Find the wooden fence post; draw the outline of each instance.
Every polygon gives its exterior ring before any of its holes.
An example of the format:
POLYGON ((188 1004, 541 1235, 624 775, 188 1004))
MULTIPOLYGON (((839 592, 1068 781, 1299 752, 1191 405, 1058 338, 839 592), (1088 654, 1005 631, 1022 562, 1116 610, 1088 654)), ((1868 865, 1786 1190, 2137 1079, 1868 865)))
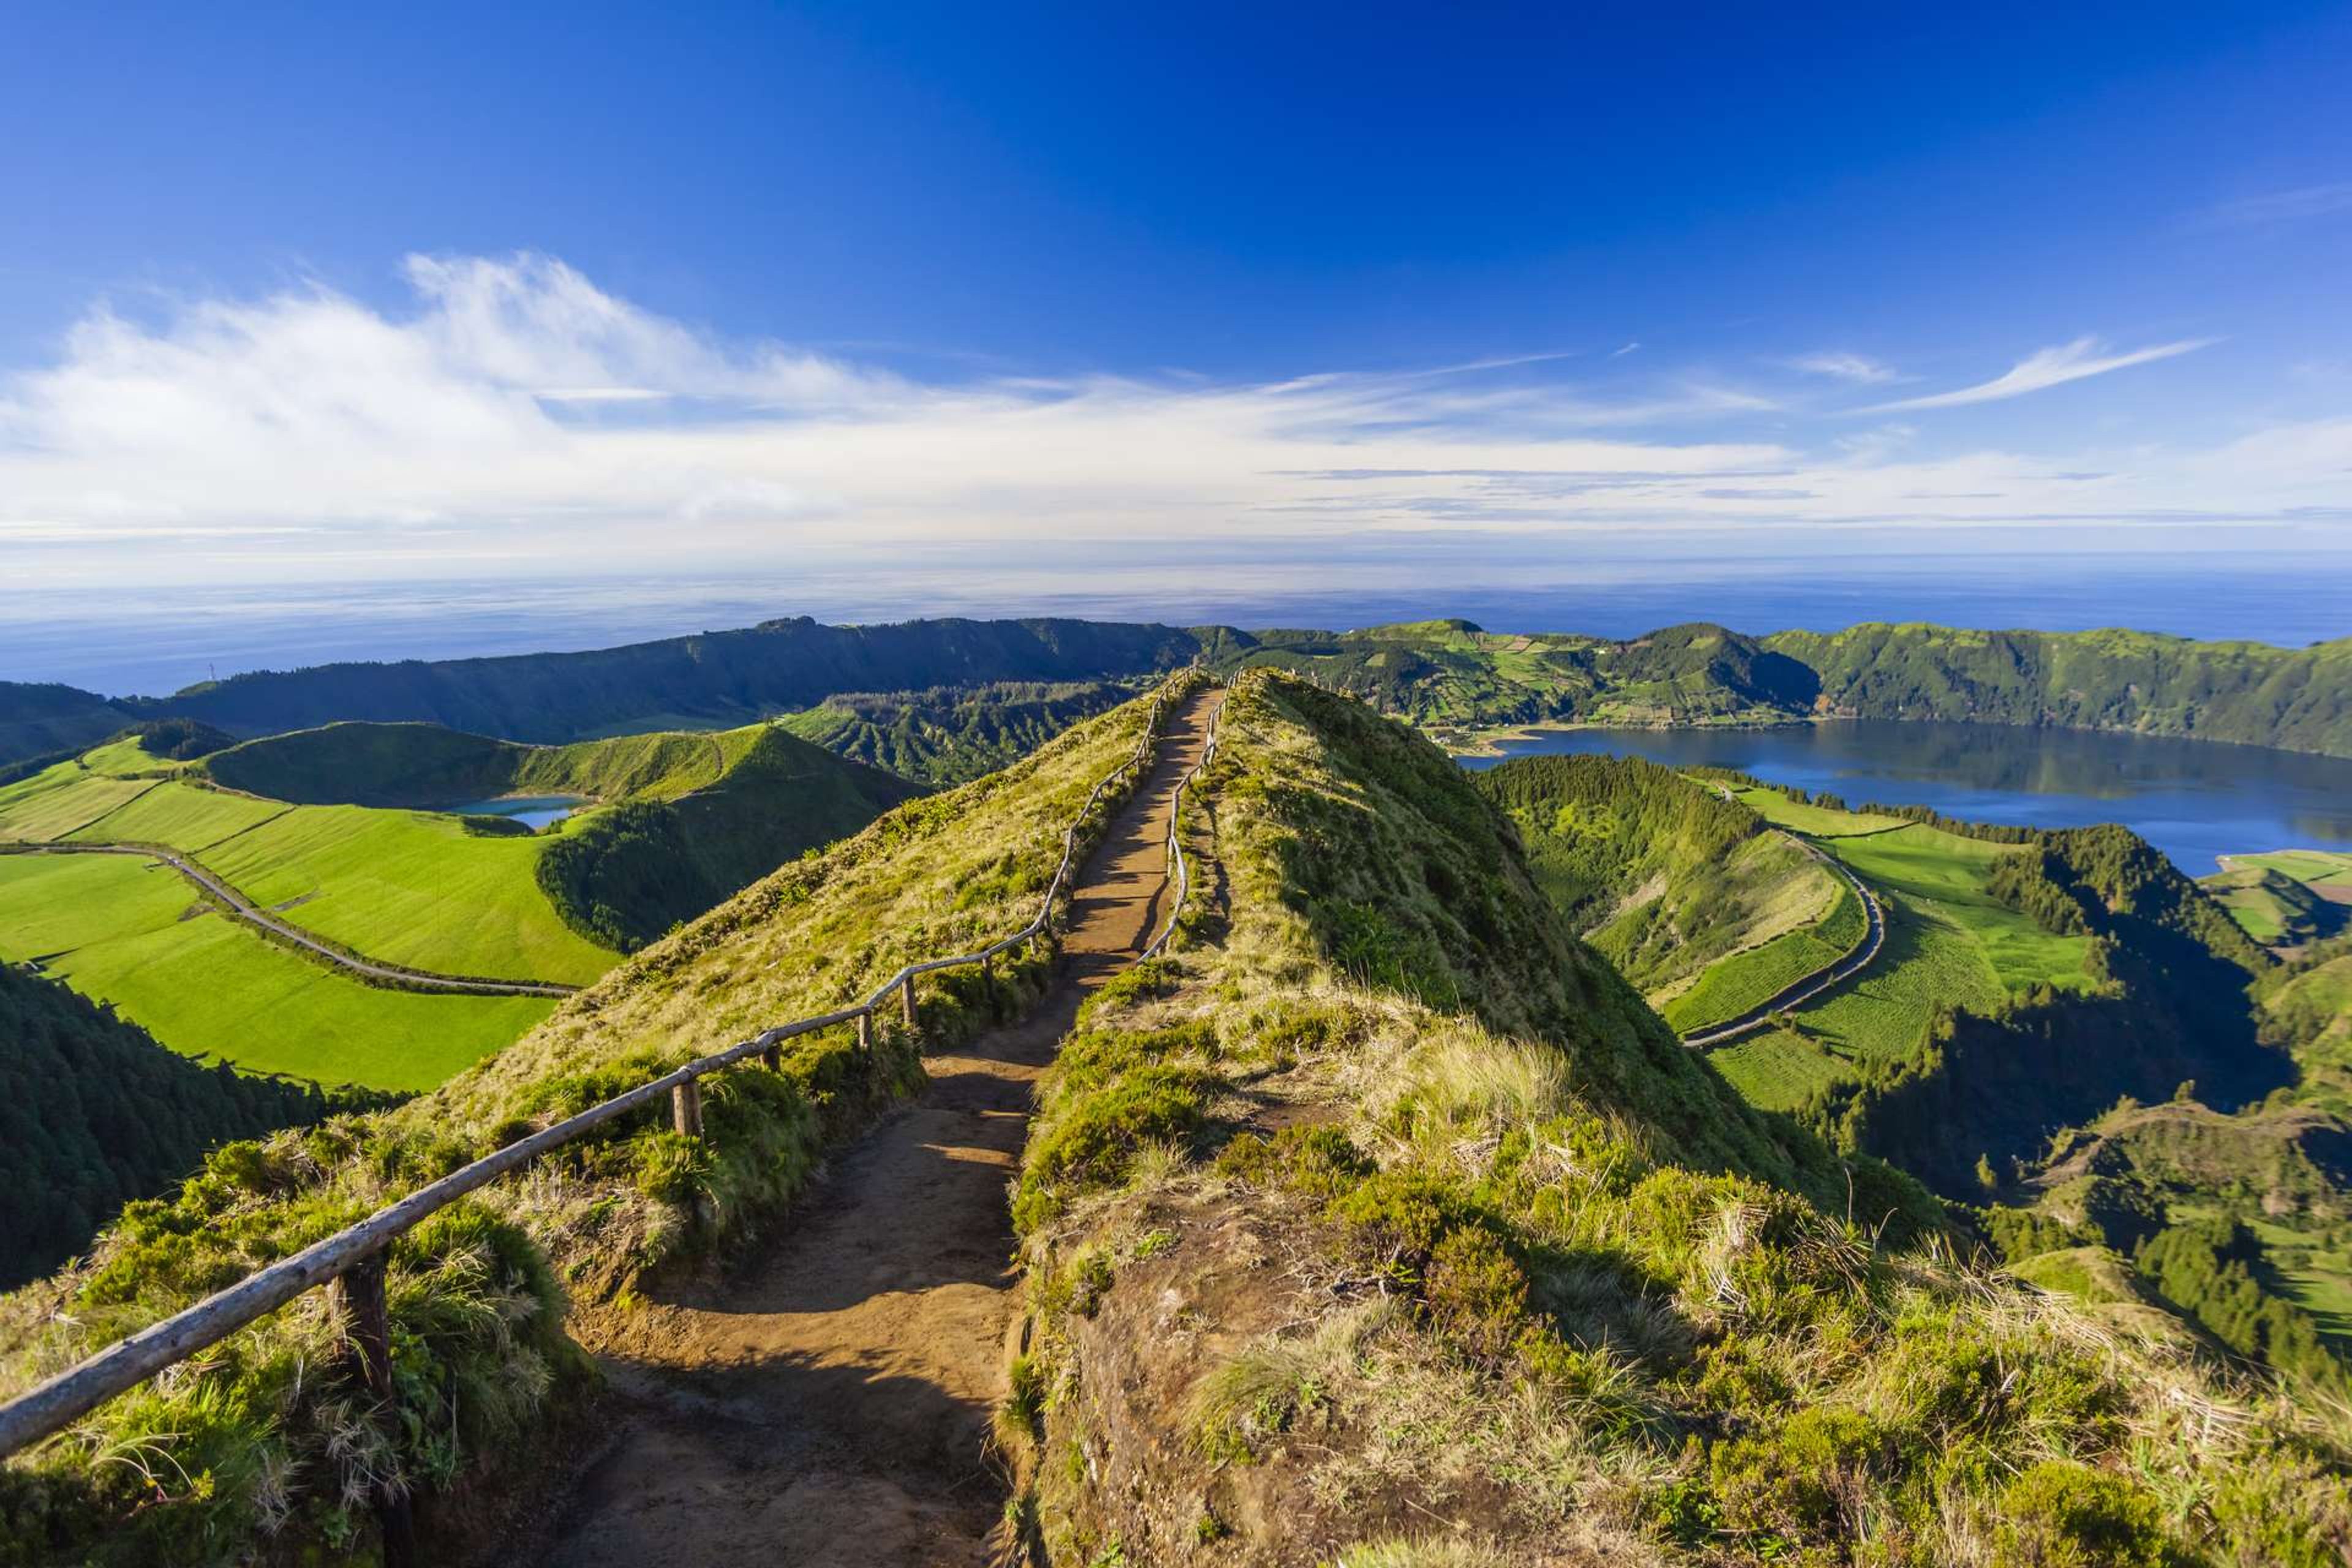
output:
POLYGON ((673 1087, 674 1128, 678 1134, 699 1139, 703 1133, 702 1095, 698 1079, 688 1079, 673 1087))
POLYGON ((904 1020, 910 1031, 918 1027, 918 1013, 914 977, 910 974, 905 982, 902 992, 902 1005, 904 1020))
MULTIPOLYGON (((394 1394, 385 1284, 386 1254, 377 1250, 330 1282, 331 1307, 344 1319, 360 1374, 373 1396, 385 1406, 379 1418, 389 1424, 396 1419, 391 1406, 394 1394)), ((375 1506, 388 1568, 407 1568, 416 1561, 410 1499, 404 1493, 378 1497, 375 1506)))
POLYGON ((868 1011, 858 1015, 856 1020, 857 1045, 861 1052, 870 1057, 873 1047, 873 1015, 868 1011))
POLYGON ((781 1072, 781 1048, 779 1045, 771 1044, 763 1048, 760 1055, 762 1064, 770 1072, 781 1072))

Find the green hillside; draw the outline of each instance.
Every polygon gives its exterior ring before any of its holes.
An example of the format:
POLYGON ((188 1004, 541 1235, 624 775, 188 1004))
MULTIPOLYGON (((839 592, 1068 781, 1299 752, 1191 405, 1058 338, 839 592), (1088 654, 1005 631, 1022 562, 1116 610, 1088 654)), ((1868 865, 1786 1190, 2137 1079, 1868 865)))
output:
MULTIPOLYGON (((156 756, 141 738, 110 742, 0 790, 0 838, 37 844, 160 846, 180 852, 247 899, 345 953, 394 968, 474 979, 588 984, 640 945, 810 848, 854 833, 916 787, 761 725, 719 733, 641 735, 544 749, 454 734, 431 726, 352 723, 248 742, 194 762, 156 756), (535 835, 499 820, 406 808, 515 792, 571 794, 610 801, 535 835)), ((0 956, 34 960, 90 997, 111 1003, 175 1050, 326 1081, 407 1089, 428 1087, 507 1043, 548 1014, 543 999, 409 992, 368 982, 268 937, 206 901, 187 879, 128 857, 0 857, 0 956)))
MULTIPOLYGON (((396 1449, 349 1447, 347 1397, 325 1366, 316 1313, 297 1308, 268 1319, 209 1353, 207 1377, 157 1385, 114 1403, 31 1461, 0 1468, 0 1562, 214 1563, 266 1549, 346 1561, 372 1527, 341 1502, 342 1486, 363 1469, 440 1490, 523 1460, 584 1391, 580 1354, 566 1335, 568 1304, 612 1305, 669 1263, 690 1263, 783 1214, 825 1148, 921 1079, 910 1042, 887 1026, 870 1058, 845 1029, 791 1042, 778 1074, 747 1067, 711 1085, 706 1152, 670 1132, 667 1109, 618 1121, 521 1182, 494 1185, 393 1248, 390 1294, 402 1343, 402 1385, 416 1416, 396 1449), (152 1481, 110 1461, 127 1447, 162 1457, 152 1481)), ((1136 746, 1146 706, 1132 702, 1075 729, 1019 764, 961 789, 906 803, 847 841, 784 866, 686 929, 635 955, 508 1049, 400 1108, 222 1152, 173 1199, 131 1209, 76 1270, 0 1300, 0 1395, 18 1392, 49 1365, 179 1309, 226 1280, 513 1138, 774 1022, 840 1006, 912 958, 970 947, 1026 923, 1063 850, 1063 835, 1097 782, 1136 746)), ((1041 963, 1001 964, 992 988, 961 973, 925 985, 926 1030, 947 1044, 1037 993, 1041 963)))
POLYGON ((1719 797, 1716 789, 1635 758, 1524 757, 1471 775, 1477 788, 1515 820, 1538 883, 1569 921, 1680 1031, 1690 1033, 1738 1017, 1804 976, 1836 962, 1863 939, 1866 924, 1861 906, 1843 882, 1788 835, 1772 832, 1755 810, 1719 797))
POLYGON ((919 790, 894 774, 841 759, 774 726, 760 729, 717 782, 669 799, 642 795, 590 816, 548 843, 536 871, 539 888, 572 930, 602 946, 631 952, 706 910, 787 860, 853 833, 919 790))
POLYGON ((1347 632, 1270 631, 1253 634, 1220 630, 1211 637, 1207 656, 1221 668, 1281 668, 1366 700, 1381 710, 1430 728, 1459 730, 1556 722, 1680 723, 1774 721, 1810 710, 1816 689, 1806 669, 1747 637, 1708 625, 1678 626, 1624 641, 1571 635, 1515 636, 1485 633, 1468 622, 1443 620, 1347 632))
POLYGON ((310 1086, 240 1075, 224 1067, 203 1067, 163 1048, 140 1028, 56 984, 10 963, 0 963, 0 1188, 20 1198, 0 1207, 0 1289, 11 1289, 54 1268, 79 1250, 129 1201, 152 1196, 190 1175, 208 1151, 223 1142, 320 1120, 331 1103, 310 1086))
POLYGON ((2053 1131, 2095 1117, 2125 1094, 2160 1100, 2186 1079, 2223 1107, 2258 1097, 2292 1075, 2285 1055, 2263 1044, 2245 988, 2271 963, 2211 899, 2137 837, 2116 827, 2048 833, 1977 827, 1912 809, 1862 809, 1726 776, 1733 798, 1652 765, 1599 757, 1517 760, 1475 777, 1518 822, 1539 887, 1685 1033, 1742 1013, 1854 947, 1865 922, 1850 895, 1778 931, 1754 913, 1772 910, 1752 860, 1765 822, 1796 832, 1875 891, 1886 917, 1885 945, 1866 969, 1780 1022, 1710 1053, 1711 1064, 1759 1109, 1794 1114, 1840 1145, 1895 1158, 1947 1195, 1975 1194, 1977 1160, 2032 1160, 2053 1131), (1685 989, 1656 988, 1659 951, 1626 938, 1653 931, 1649 910, 1675 911, 1669 931, 1706 931, 1711 920, 1769 937, 1760 942, 1664 945, 1663 952, 1699 960, 1685 989))
POLYGON ((1200 647, 1192 634, 1167 626, 1067 620, 920 620, 894 625, 835 626, 796 616, 753 626, 597 650, 452 660, 341 664, 243 674, 164 696, 112 702, 68 689, 0 685, 0 762, 83 742, 142 717, 184 716, 242 735, 273 734, 344 721, 422 721, 465 732, 536 742, 558 742, 630 731, 739 727, 753 720, 812 707, 835 693, 903 691, 1002 681, 1074 681, 1154 674, 1188 662, 1200 647), (58 735, 58 724, 83 724, 89 732, 58 735))
POLYGON ((2334 1399, 2352 1397, 2352 1128, 2326 1110, 2284 1102, 2223 1116, 2192 1101, 2144 1107, 2128 1102, 2087 1127, 2060 1138, 2022 1194, 2034 1224, 2019 1224, 2009 1210, 1992 1214, 1992 1228, 2016 1260, 2067 1247, 2094 1245, 2131 1264, 2146 1298, 2179 1311, 2231 1351, 2272 1367, 2334 1399))
POLYGON ((247 1070, 390 1090, 425 1089, 506 1044, 547 1016, 553 1004, 539 998, 428 994, 376 987, 277 944, 207 904, 177 875, 129 856, 0 855, 0 960, 39 963, 42 971, 124 1017, 183 1056, 215 1058, 247 1070))
MULTIPOLYGON (((1243 1561, 1414 1562, 1430 1517, 1462 1520, 1448 1552, 1616 1561, 1949 1563, 1957 1542, 1997 1542, 2005 1562, 2326 1562, 2352 1531, 2352 1464, 2334 1436, 2259 1384, 2235 1384, 2179 1339, 2118 1333, 2108 1318, 1961 1264, 1916 1185, 1743 1103, 1559 918, 1538 888, 1507 822, 1435 747, 1309 685, 1261 675, 1238 684, 1187 830, 1204 887, 1171 956, 1103 990, 1049 1074, 1013 1196, 1033 1314, 1001 1431, 1019 1490, 1006 1515, 1062 1563, 1183 1563, 1207 1543, 1243 1561)), ((626 1334, 628 1293, 780 1219, 824 1150, 920 1073, 895 1028, 866 1061, 842 1033, 792 1041, 778 1073, 746 1065, 712 1086, 707 1144, 684 1144, 651 1110, 473 1199, 393 1248, 389 1292, 400 1351, 401 1436, 360 1447, 313 1312, 281 1312, 209 1352, 205 1374, 143 1389, 0 1475, 0 1560, 224 1561, 256 1553, 365 1556, 372 1526, 338 1501, 358 1472, 488 1509, 516 1490, 583 1390, 570 1332, 626 1334)), ((783 868, 622 965, 512 1047, 402 1108, 224 1152, 175 1198, 131 1209, 81 1267, 0 1301, 1 1391, 456 1164, 771 1021, 842 1004, 910 956, 969 946, 1024 921, 1086 792, 1136 741, 1139 703, 1080 724, 1011 770, 898 807, 857 837, 783 868)), ((1035 963, 929 991, 925 1026, 946 1044, 1035 994, 1035 963)))
POLYGON ((2223 869, 2200 880, 2254 940, 2276 947, 2294 947, 2325 939, 2352 924, 2352 855, 2319 850, 2294 850, 2225 857, 2223 869))
POLYGON ((1832 634, 1786 631, 1763 639, 1763 646, 1804 666, 1819 683, 1819 705, 1825 710, 1883 718, 1920 718, 2116 729, 2352 756, 2352 638, 2287 650, 2255 643, 2207 642, 2123 630, 2062 633, 1966 630, 1918 624, 1872 624, 1832 634))
POLYGON ((997 683, 971 688, 940 687, 912 692, 837 694, 815 708, 783 716, 777 721, 791 732, 836 753, 932 786, 963 783, 1006 765, 1073 724, 1126 700, 1132 693, 1124 686, 1104 681, 1056 683, 997 683))
POLYGON ((1096 998, 1048 1077, 1015 1199, 1031 1310, 1000 1432, 1027 1488, 1014 1507, 1048 1562, 1538 1563, 2329 1563, 2352 1527, 2344 1451, 2275 1395, 2231 1383, 2179 1334, 2121 1333, 2113 1316, 1955 1265, 1949 1247, 1902 1238, 1930 1213, 1902 1180, 1744 1106, 1553 915, 1486 804, 1434 749, 1307 686, 1255 679, 1236 686, 1196 840, 1229 900, 1161 962, 1096 998))

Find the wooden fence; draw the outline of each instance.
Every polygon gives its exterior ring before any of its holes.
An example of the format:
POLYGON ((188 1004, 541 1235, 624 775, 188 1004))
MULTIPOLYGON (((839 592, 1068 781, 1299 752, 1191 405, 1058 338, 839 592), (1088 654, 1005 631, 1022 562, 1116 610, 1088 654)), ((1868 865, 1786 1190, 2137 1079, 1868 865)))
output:
MULTIPOLYGON (((1107 794, 1122 779, 1139 776, 1154 750, 1167 705, 1192 684, 1181 677, 1158 693, 1135 752, 1098 781, 1064 837, 1063 854, 1036 914, 1025 926, 981 950, 906 964, 864 1001, 843 1009, 776 1026, 741 1043, 694 1061, 488 1154, 397 1201, 361 1222, 132 1334, 0 1407, 0 1459, 55 1434, 91 1410, 225 1338, 311 1289, 329 1286, 345 1312, 363 1374, 379 1399, 392 1394, 383 1264, 392 1241, 436 1211, 604 1124, 668 1098, 677 1131, 702 1135, 701 1079, 756 1056, 774 1068, 783 1041, 854 1022, 862 1045, 870 1045, 874 1016, 896 996, 908 1025, 917 1022, 916 978, 951 967, 982 964, 1043 934, 1076 863, 1081 831, 1107 794)), ((1183 870, 1174 825, 1183 789, 1199 772, 1198 764, 1181 782, 1171 813, 1170 844, 1180 888, 1168 928, 1150 947, 1155 954, 1166 942, 1183 903, 1183 870)), ((404 1557, 405 1510, 402 1518, 386 1520, 387 1548, 404 1557)))

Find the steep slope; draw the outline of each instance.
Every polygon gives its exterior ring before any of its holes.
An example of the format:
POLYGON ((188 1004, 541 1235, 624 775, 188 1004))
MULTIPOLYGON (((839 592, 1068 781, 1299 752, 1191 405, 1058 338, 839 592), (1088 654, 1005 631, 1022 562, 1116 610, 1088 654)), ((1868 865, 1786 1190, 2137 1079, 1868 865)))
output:
POLYGON ((539 862, 538 883, 567 923, 593 941, 622 952, 633 951, 710 908, 776 867, 811 849, 847 837, 887 809, 920 793, 918 786, 880 770, 845 760, 771 725, 762 729, 714 781, 670 799, 639 795, 589 816, 551 844, 539 862))
MULTIPOLYGON (((709 1084, 701 1142, 671 1131, 667 1108, 621 1119, 535 1168, 451 1208, 392 1247, 389 1289, 402 1390, 400 1436, 390 1440, 338 1373, 339 1330, 315 1292, 207 1352, 204 1375, 165 1379, 107 1405, 71 1433, 0 1470, 0 1562, 215 1563, 268 1552, 348 1559, 373 1543, 362 1499, 382 1484, 490 1500, 541 1459, 581 1387, 582 1362, 572 1337, 625 1330, 631 1302, 669 1269, 711 1255, 778 1219, 829 1145, 922 1080, 915 1042, 893 1026, 864 1054, 847 1028, 797 1037, 774 1071, 749 1063, 709 1084)), ((772 1024, 839 1007, 913 958, 968 950, 1028 921, 1088 793, 1137 746, 1149 705, 1139 700, 1084 723, 1008 771, 897 808, 854 838, 777 870, 700 920, 629 959, 508 1050, 397 1110, 222 1151, 172 1199, 131 1207, 80 1267, 0 1300, 0 1393, 8 1393, 476 1156, 772 1024)), ((982 976, 954 971, 923 983, 923 1045, 952 1046, 1039 993, 1048 959, 1034 953, 982 976)), ((1103 830, 1101 811, 1079 826, 1082 850, 1103 830)))
POLYGON ((1796 980, 1836 963, 1864 937, 1863 907, 1839 878, 1789 834, 1774 832, 1754 811, 1709 787, 1634 757, 1525 757, 1472 775, 1478 790, 1513 817, 1538 885, 1571 925, 1683 1033, 1722 1023, 1769 1000, 1796 980))
POLYGON ((0 1210, 0 1289, 11 1289, 66 1260, 128 1201, 151 1196, 185 1177, 215 1145, 321 1119, 331 1108, 329 1100, 309 1085, 242 1076, 225 1067, 205 1068, 165 1049, 146 1033, 58 984, 0 963, 0 1190, 18 1195, 0 1210))
POLYGON ((2231 1390, 2175 1344, 2126 1334, 2039 1294, 1953 1266, 1948 1249, 1895 1239, 1933 1215, 1904 1181, 1745 1108, 1544 905, 1500 820, 1434 749, 1347 702, 1291 680, 1238 681, 1192 837, 1210 895, 1171 957, 1098 994, 1052 1072, 1016 1196, 1033 1313, 1002 1427, 1029 1482, 1015 1510, 1054 1563, 2011 1563, 2330 1562, 2352 1539, 2346 1454, 2261 1389, 2231 1390))
POLYGON ((1423 726, 1450 729, 1575 721, 1662 723, 1780 720, 1810 710, 1817 689, 1805 668, 1748 637, 1704 623, 1667 627, 1636 639, 1615 640, 1572 635, 1515 636, 1486 633, 1467 621, 1449 620, 1386 626, 1338 634, 1307 631, 1205 632, 1211 661, 1222 668, 1279 668, 1300 673, 1423 726))
POLYGON ((0 764, 69 752, 88 746, 125 728, 138 716, 131 707, 68 686, 0 681, 0 764))
POLYGON ((835 694, 817 707, 780 718, 779 725, 829 751, 934 786, 961 783, 1006 765, 1076 722, 1127 700, 1132 692, 1117 683, 1095 681, 1059 683, 996 683, 977 687, 938 687, 912 692, 835 694))
POLYGON ((1922 718, 2126 730, 2352 756, 2352 638, 2287 650, 2255 643, 2206 642, 2124 630, 2060 633, 1969 630, 1919 624, 1867 624, 1836 633, 1783 632, 1763 638, 1763 646, 1806 667, 1819 683, 1822 710, 1878 718, 1922 718))
POLYGON ((469 732, 537 742, 556 742, 626 730, 675 729, 696 723, 729 725, 813 705, 836 692, 900 690, 1002 680, 1069 680, 1150 674, 1186 663, 1198 647, 1191 634, 1163 626, 1062 620, 980 621, 940 619, 882 626, 833 626, 803 617, 766 622, 757 626, 593 651, 427 662, 331 665, 287 672, 255 672, 190 689, 148 706, 251 736, 352 720, 426 721, 469 732))

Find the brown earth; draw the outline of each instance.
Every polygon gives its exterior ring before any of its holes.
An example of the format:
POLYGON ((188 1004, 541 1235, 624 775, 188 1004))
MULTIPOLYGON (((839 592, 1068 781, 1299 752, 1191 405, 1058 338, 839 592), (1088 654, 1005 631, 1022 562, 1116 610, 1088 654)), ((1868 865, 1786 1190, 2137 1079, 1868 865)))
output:
POLYGON ((1177 782, 1199 757, 1223 690, 1209 690, 1175 712, 1156 764, 1078 876, 1056 984, 1026 1019, 977 1038, 962 1053, 929 1058, 930 1087, 910 1108, 862 1140, 807 1196, 797 1223, 745 1268, 726 1279, 684 1283, 633 1317, 623 1342, 605 1348, 611 1437, 545 1521, 538 1548, 516 1557, 566 1568, 657 1568, 672 1564, 925 1565, 984 1562, 1003 1507, 1004 1485, 984 1453, 992 1411, 1006 1391, 1007 1341, 1018 1306, 1007 1192, 1023 1144, 1036 1080, 1088 993, 1139 955, 1169 915, 1164 834, 1177 782))

